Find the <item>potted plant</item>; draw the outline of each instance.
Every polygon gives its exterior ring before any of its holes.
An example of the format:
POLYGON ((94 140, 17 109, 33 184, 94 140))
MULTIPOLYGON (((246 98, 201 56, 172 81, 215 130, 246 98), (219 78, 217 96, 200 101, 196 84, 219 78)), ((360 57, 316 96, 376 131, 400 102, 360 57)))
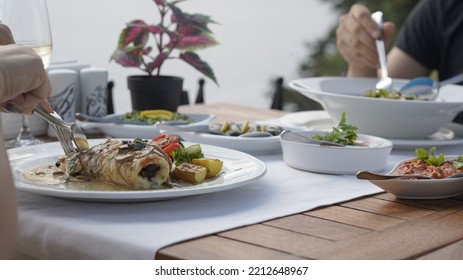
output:
POLYGON ((180 59, 192 66, 217 84, 218 83, 212 68, 195 53, 196 50, 217 45, 216 41, 207 25, 215 22, 208 16, 200 14, 191 14, 183 12, 177 5, 185 0, 170 1, 164 0, 153 0, 160 15, 160 21, 156 24, 149 24, 139 19, 129 22, 120 34, 117 47, 110 58, 124 67, 136 67, 147 74, 128 77, 128 87, 131 92, 133 110, 164 109, 176 111, 179 104, 182 90, 183 78, 176 76, 161 76, 161 68, 168 59, 180 59))

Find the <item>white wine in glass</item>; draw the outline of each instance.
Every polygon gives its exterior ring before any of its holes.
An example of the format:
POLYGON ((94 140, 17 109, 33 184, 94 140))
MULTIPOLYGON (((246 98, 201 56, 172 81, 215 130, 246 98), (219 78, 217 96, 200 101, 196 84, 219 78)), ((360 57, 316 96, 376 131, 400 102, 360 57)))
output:
MULTIPOLYGON (((11 30, 16 43, 33 48, 37 54, 41 57, 45 68, 47 68, 50 62, 52 51, 52 39, 46 0, 4 0, 3 21, 11 30)), ((29 115, 22 115, 22 126, 19 135, 14 139, 7 142, 7 148, 31 145, 42 143, 42 141, 34 137, 29 128, 29 115)))

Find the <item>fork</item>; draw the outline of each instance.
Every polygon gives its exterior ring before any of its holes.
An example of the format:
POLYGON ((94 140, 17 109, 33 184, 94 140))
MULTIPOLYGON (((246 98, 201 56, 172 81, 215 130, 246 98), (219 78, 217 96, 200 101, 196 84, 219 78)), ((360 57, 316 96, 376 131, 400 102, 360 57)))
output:
MULTIPOLYGON (((380 39, 376 39, 376 43, 377 51, 379 56, 380 68, 380 81, 376 85, 376 89, 380 89, 391 90, 392 88, 392 79, 388 75, 387 62, 385 49, 384 42, 381 35, 380 39)), ((370 16, 377 25, 378 31, 382 33, 383 13, 379 11, 377 11, 370 16)))
POLYGON ((37 106, 33 112, 40 116, 49 122, 55 130, 55 131, 60 142, 61 143, 66 154, 71 153, 74 149, 72 143, 76 144, 77 151, 83 151, 88 149, 88 142, 85 134, 80 126, 75 123, 68 123, 63 120, 55 111, 51 114, 47 112, 41 107, 37 106))
MULTIPOLYGON (((50 113, 46 112, 39 104, 33 111, 33 112, 46 120, 51 126, 55 131, 58 139, 65 153, 68 154, 76 150, 81 151, 88 149, 88 142, 86 136, 81 127, 74 123, 69 123, 65 122, 56 112, 50 113), (75 144, 76 148, 74 148, 73 143, 75 144)), ((9 102, 2 107, 6 112, 13 113, 20 113, 19 109, 17 108, 13 102, 9 102)))

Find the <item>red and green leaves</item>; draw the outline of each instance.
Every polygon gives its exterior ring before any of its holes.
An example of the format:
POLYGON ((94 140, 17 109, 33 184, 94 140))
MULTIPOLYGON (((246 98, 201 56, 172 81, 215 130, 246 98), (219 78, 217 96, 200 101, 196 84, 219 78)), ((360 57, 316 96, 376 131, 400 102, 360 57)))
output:
POLYGON ((217 85, 218 83, 214 73, 212 69, 205 61, 201 60, 199 56, 195 53, 191 52, 186 52, 181 54, 180 53, 180 58, 192 66, 207 77, 214 81, 217 85))
POLYGON ((148 24, 144 21, 139 19, 129 22, 125 28, 121 31, 118 42, 118 46, 111 56, 111 60, 115 61, 124 67, 135 67, 151 75, 156 69, 158 74, 164 62, 170 59, 181 59, 218 84, 217 80, 211 67, 197 55, 194 51, 214 46, 218 44, 207 25, 211 23, 216 23, 208 16, 200 14, 192 14, 186 13, 176 6, 181 0, 173 1, 169 2, 165 0, 153 0, 157 7, 161 17, 159 24, 148 24), (170 24, 165 23, 166 17, 170 10, 170 24), (152 54, 153 50, 157 50, 157 54, 152 54), (174 50, 178 51, 178 55, 175 54, 174 50))

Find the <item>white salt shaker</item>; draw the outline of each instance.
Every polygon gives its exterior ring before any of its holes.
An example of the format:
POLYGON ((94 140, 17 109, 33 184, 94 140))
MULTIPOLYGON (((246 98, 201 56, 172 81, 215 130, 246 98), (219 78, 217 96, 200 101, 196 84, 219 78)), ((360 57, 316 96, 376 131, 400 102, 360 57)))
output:
POLYGON ((107 115, 107 94, 106 90, 108 78, 108 71, 105 69, 97 67, 89 67, 80 70, 80 76, 81 102, 82 106, 81 108, 81 112, 88 115, 98 117, 102 117, 107 115))
MULTIPOLYGON (((71 122, 75 121, 77 92, 76 92, 78 85, 78 75, 77 71, 73 70, 65 69, 56 69, 48 71, 48 75, 52 89, 52 91, 48 99, 49 102, 53 109, 62 117, 64 121, 71 122)), ((54 130, 49 127, 48 130, 48 136, 55 136, 54 130)))
POLYGON ((75 90, 76 96, 76 103, 75 108, 76 112, 81 112, 82 107, 81 100, 80 79, 80 71, 81 69, 90 67, 90 65, 91 64, 78 62, 77 60, 73 60, 69 61, 57 62, 52 62, 47 68, 47 72, 57 69, 66 69, 73 70, 77 72, 77 85, 75 90))

